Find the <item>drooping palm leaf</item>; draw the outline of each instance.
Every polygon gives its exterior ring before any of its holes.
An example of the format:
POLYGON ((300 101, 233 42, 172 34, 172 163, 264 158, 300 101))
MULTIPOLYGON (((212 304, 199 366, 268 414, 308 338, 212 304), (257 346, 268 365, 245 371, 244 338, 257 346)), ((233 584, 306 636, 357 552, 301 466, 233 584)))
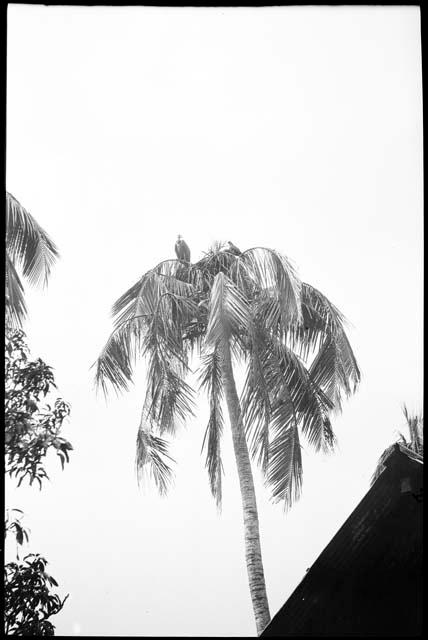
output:
POLYGON ((241 328, 249 325, 251 321, 248 302, 240 291, 230 279, 223 272, 219 272, 215 277, 212 285, 209 308, 208 326, 206 331, 205 342, 207 346, 212 345, 214 346, 227 335, 231 334, 238 334, 241 328))
POLYGON ((46 285, 49 277, 52 265, 59 256, 58 249, 48 235, 31 215, 10 193, 6 192, 6 249, 15 266, 21 268, 24 276, 32 286, 46 285))
POLYGON ((142 288, 146 282, 147 278, 147 274, 145 274, 117 300, 115 302, 112 307, 111 314, 114 319, 115 326, 117 326, 129 319, 133 317, 141 315, 147 315, 142 312, 143 310, 138 306, 140 303, 140 293, 142 288))
MULTIPOLYGON (((175 434, 178 422, 184 423, 189 415, 193 415, 193 389, 185 382, 184 378, 189 369, 187 361, 187 355, 183 339, 183 328, 195 310, 195 302, 165 290, 157 275, 152 280, 153 286, 140 287, 141 304, 144 310, 152 312, 143 315, 144 333, 140 346, 140 354, 148 359, 147 385, 142 417, 137 443, 137 472, 140 482, 147 473, 152 477, 161 493, 166 492, 172 473, 164 457, 168 458, 166 441, 161 437, 164 432, 175 434), (156 429, 160 435, 154 434, 156 429)), ((190 290, 177 289, 174 284, 172 290, 186 293, 190 290)))
POLYGON ((250 335, 251 345, 246 377, 241 397, 241 402, 247 437, 249 440, 251 456, 255 458, 265 474, 267 472, 269 448, 269 430, 272 409, 271 402, 272 394, 271 379, 272 372, 268 360, 267 340, 263 333, 255 325, 250 335))
POLYGON ((171 356, 167 360, 160 357, 154 349, 148 361, 147 384, 145 404, 150 419, 158 424, 160 433, 168 432, 174 434, 179 423, 184 423, 189 416, 193 415, 194 399, 193 389, 185 382, 183 372, 184 368, 180 362, 171 356))
POLYGON ((172 470, 167 461, 174 462, 173 458, 168 454, 168 445, 167 441, 154 434, 149 420, 145 414, 144 408, 137 436, 136 457, 136 461, 135 459, 137 479, 140 486, 144 486, 148 480, 153 479, 161 495, 165 495, 172 480, 173 476, 172 470))
POLYGON ((148 358, 147 386, 145 402, 150 419, 159 424, 161 434, 165 431, 174 432, 176 428, 176 420, 184 422, 187 416, 193 415, 193 391, 184 379, 189 370, 188 356, 183 339, 184 321, 193 309, 193 303, 185 298, 181 298, 171 295, 161 296, 158 305, 149 322, 143 344, 142 355, 148 358))
MULTIPOLYGON (((160 362, 173 358, 175 363, 180 362, 187 367, 187 354, 183 344, 183 333, 197 310, 197 306, 192 297, 193 287, 184 283, 173 282, 174 278, 165 279, 153 269, 145 275, 116 301, 112 310, 115 317, 115 328, 97 362, 96 383, 106 391, 106 381, 117 390, 127 390, 132 377, 132 362, 137 354, 152 356, 155 350, 160 362)), ((156 366, 156 358, 152 365, 156 366)), ((157 373, 155 368, 152 373, 157 373)))
POLYGON ((130 390, 129 386, 132 381, 132 370, 133 358, 135 351, 133 347, 133 343, 134 337, 130 326, 139 320, 132 319, 123 322, 121 326, 114 330, 110 336, 100 355, 94 365, 96 369, 95 378, 96 389, 101 388, 106 397, 108 394, 109 385, 116 393, 130 390))
POLYGON ((342 328, 345 322, 345 317, 333 303, 323 294, 314 287, 306 283, 302 283, 301 296, 303 306, 305 306, 315 313, 321 321, 324 328, 329 334, 333 333, 342 328))
POLYGON ((296 355, 284 345, 277 342, 273 347, 273 352, 278 361, 277 378, 272 387, 283 389, 287 398, 291 399, 296 413, 298 422, 302 429, 302 433, 307 437, 309 443, 318 451, 329 452, 334 445, 335 441, 328 416, 329 411, 333 408, 333 404, 329 398, 315 382, 311 379, 308 371, 296 355))
MULTIPOLYGON (((154 313, 162 295, 170 294, 186 298, 192 298, 196 290, 195 282, 185 282, 177 276, 184 273, 183 266, 178 260, 168 260, 161 263, 146 273, 114 303, 112 310, 115 326, 132 317, 143 315, 150 315, 154 313)), ((197 282, 197 270, 190 272, 188 267, 185 267, 185 275, 197 282)))
POLYGON ((299 323, 301 319, 301 304, 300 300, 301 290, 301 284, 293 266, 287 258, 276 251, 264 248, 258 247, 243 252, 237 262, 242 261, 246 264, 246 276, 251 278, 256 285, 261 295, 267 297, 268 301, 276 303, 278 309, 281 332, 285 332, 291 324, 299 323))
MULTIPOLYGON (((252 456, 266 473, 269 456, 269 443, 272 438, 270 434, 272 429, 273 413, 275 409, 277 413, 275 420, 278 428, 278 419, 283 414, 284 406, 293 412, 296 425, 301 427, 303 433, 315 450, 331 451, 336 442, 328 415, 333 407, 332 402, 311 379, 305 366, 289 348, 277 339, 259 335, 253 343, 243 393, 241 398, 252 456)), ((288 422, 284 422, 284 430, 288 422)))
POLYGON ((289 509, 294 502, 298 500, 301 494, 302 480, 302 460, 298 429, 292 402, 285 400, 273 410, 272 430, 274 435, 269 447, 269 464, 266 482, 272 491, 272 497, 275 502, 284 501, 284 509, 289 509))
POLYGON ((215 348, 211 353, 206 354, 202 357, 202 361, 200 375, 200 388, 206 391, 209 397, 210 409, 209 421, 205 433, 202 446, 202 451, 206 449, 206 465, 209 477, 211 492, 216 501, 217 506, 220 510, 222 499, 222 465, 220 444, 224 426, 222 407, 223 391, 223 384, 221 366, 221 356, 215 348))
POLYGON ((24 296, 24 290, 20 278, 8 253, 6 253, 6 271, 5 275, 6 303, 6 326, 15 329, 21 328, 23 321, 26 316, 27 312, 24 296))
POLYGON ((323 390, 323 391, 332 402, 336 411, 341 411, 342 407, 342 392, 347 397, 354 393, 360 380, 360 372, 348 340, 343 330, 335 336, 329 336, 321 347, 311 366, 309 371, 312 381, 323 390))
POLYGON ((292 337, 293 348, 299 352, 298 341, 302 345, 303 357, 307 357, 310 351, 318 347, 318 351, 310 367, 310 377, 320 387, 333 403, 335 411, 341 411, 342 405, 342 394, 348 397, 355 392, 361 378, 361 374, 344 329, 345 317, 322 293, 304 282, 302 289, 302 306, 304 310, 305 324, 293 332, 292 337))
POLYGON ((310 356, 318 352, 323 343, 332 336, 335 336, 344 331, 344 327, 345 319, 342 313, 322 294, 316 289, 306 283, 302 283, 301 292, 301 300, 302 322, 291 324, 287 332, 287 343, 290 348, 306 362, 310 356))

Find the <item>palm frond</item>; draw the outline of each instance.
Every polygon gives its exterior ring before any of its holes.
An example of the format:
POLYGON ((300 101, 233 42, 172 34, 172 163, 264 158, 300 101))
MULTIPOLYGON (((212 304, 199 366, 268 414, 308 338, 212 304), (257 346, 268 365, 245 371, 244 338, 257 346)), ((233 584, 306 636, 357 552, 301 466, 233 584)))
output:
POLYGON ((242 259, 242 253, 239 257, 232 253, 232 257, 228 275, 240 291, 244 294, 247 299, 252 300, 254 299, 256 294, 260 292, 260 287, 256 280, 255 280, 251 269, 248 269, 248 265, 246 261, 242 259))
POLYGON ((196 266, 189 263, 183 263, 181 260, 172 259, 163 261, 150 271, 160 276, 164 281, 166 291, 179 296, 184 296, 188 297, 195 293, 197 289, 201 287, 202 281, 202 275, 200 271, 196 266))
POLYGON ((221 450, 220 448, 224 422, 221 408, 219 404, 210 403, 210 414, 208 424, 204 436, 201 452, 206 450, 206 467, 208 471, 211 492, 216 502, 217 507, 221 510, 222 498, 222 473, 223 469, 221 457, 221 450))
POLYGON ((342 332, 345 319, 343 315, 326 297, 313 287, 305 283, 302 283, 301 294, 301 301, 302 319, 301 323, 293 323, 289 328, 286 338, 289 347, 306 362, 319 350, 326 340, 330 337, 342 332))
POLYGON ((223 396, 223 381, 221 363, 221 355, 218 349, 215 349, 209 353, 206 353, 202 356, 199 377, 199 381, 200 389, 206 391, 209 397, 213 396, 218 402, 223 396))
POLYGON ((247 327, 251 321, 249 304, 243 295, 235 285, 224 273, 220 272, 215 277, 212 286, 209 307, 208 325, 206 330, 205 345, 215 345, 226 335, 230 335, 230 333, 238 334, 242 327, 247 327))
MULTIPOLYGON (((176 280, 172 274, 180 267, 177 260, 166 261, 147 273, 118 299, 113 306, 112 312, 115 317, 115 328, 97 363, 96 382, 106 391, 106 380, 117 390, 127 390, 132 376, 132 364, 137 353, 152 356, 152 370, 157 361, 166 363, 171 358, 171 368, 165 367, 162 384, 158 378, 152 380, 158 390, 163 389, 162 397, 166 398, 166 393, 170 399, 172 395, 178 400, 183 389, 187 393, 176 374, 179 361, 187 369, 187 355, 183 338, 193 317, 197 312, 197 304, 193 299, 194 285, 176 280), (157 355, 154 361, 153 353, 154 349, 157 355)), ((166 407, 163 413, 162 424, 168 423, 166 407)), ((180 403, 175 409, 180 410, 180 403)))
POLYGON ((208 473, 212 495, 215 499, 218 509, 221 509, 222 495, 222 465, 220 444, 224 426, 223 414, 222 410, 223 388, 221 364, 221 355, 215 348, 211 353, 205 354, 202 358, 200 379, 200 388, 206 391, 209 397, 210 409, 209 421, 205 433, 202 446, 202 451, 206 449, 206 466, 208 473))
POLYGON ((111 314, 115 319, 115 325, 117 326, 129 319, 138 315, 144 315, 139 307, 140 299, 140 292, 147 278, 147 273, 138 280, 138 281, 116 300, 112 307, 111 314))
POLYGON ((165 432, 174 433, 180 423, 184 424, 187 418, 194 415, 194 391, 185 381, 183 368, 180 362, 173 358, 160 359, 158 353, 154 351, 149 359, 147 376, 148 381, 145 404, 150 419, 159 425, 160 435, 165 432))
POLYGON ((219 248, 214 247, 200 260, 193 266, 194 273, 199 275, 199 286, 205 294, 209 295, 215 278, 217 274, 222 273, 228 276, 230 275, 231 268, 237 258, 232 254, 221 249, 221 245, 219 242, 219 248))
POLYGON ((318 451, 322 450, 325 454, 331 451, 335 444, 335 440, 328 415, 334 406, 327 395, 323 393, 322 389, 312 381, 307 370, 304 365, 295 354, 283 345, 276 345, 276 352, 279 357, 279 368, 283 376, 285 393, 290 396, 294 406, 302 432, 307 437, 308 443, 318 451))
POLYGON ((284 501, 284 509, 288 509, 300 498, 302 485, 302 477, 303 473, 300 443, 297 424, 292 403, 285 401, 276 407, 273 413, 272 427, 274 434, 269 447, 269 463, 266 484, 271 487, 273 502, 284 501))
POLYGON ((6 326, 13 329, 17 329, 21 328, 27 312, 24 295, 24 289, 11 259, 8 253, 6 253, 6 264, 5 283, 6 303, 5 307, 6 315, 6 326))
POLYGON ((148 480, 154 480, 155 484, 161 495, 165 495, 172 481, 173 475, 172 470, 167 461, 174 462, 173 458, 168 454, 168 445, 167 441, 154 434, 150 422, 145 415, 144 408, 137 436, 136 451, 136 460, 135 460, 137 479, 139 486, 145 486, 148 480))
MULTIPOLYGON (((145 402, 150 419, 159 424, 161 434, 165 431, 174 432, 177 426, 177 421, 184 422, 189 415, 193 415, 193 389, 185 382, 184 378, 189 370, 188 357, 185 347, 181 323, 173 318, 173 312, 177 307, 177 298, 170 296, 165 296, 161 300, 156 311, 153 315, 147 328, 143 343, 142 354, 148 356, 147 386, 145 402)), ((184 306, 189 301, 184 300, 184 306)))
MULTIPOLYGON (((253 343, 242 398, 242 403, 252 455, 265 470, 269 457, 269 442, 274 412, 278 412, 275 419, 278 427, 279 416, 283 415, 284 407, 293 412, 293 416, 297 425, 300 426, 309 443, 317 451, 329 452, 334 448, 336 441, 329 418, 329 413, 333 407, 332 403, 319 387, 312 381, 306 368, 297 356, 277 338, 259 337, 253 343)), ((284 430, 288 423, 284 421, 284 430)))
POLYGON ((360 381, 361 375, 354 355, 347 338, 345 332, 342 330, 329 336, 321 347, 309 370, 310 378, 326 395, 330 399, 334 406, 335 411, 342 411, 342 394, 344 393, 346 397, 350 397, 355 391, 360 381))
POLYGON ((141 276, 143 277, 123 294, 114 304, 112 308, 112 312, 115 327, 119 326, 126 321, 134 317, 149 317, 154 314, 158 306, 161 296, 167 292, 164 282, 153 270, 141 276))
POLYGON ((59 256, 58 249, 48 235, 25 208, 10 193, 6 192, 6 247, 13 264, 22 269, 22 273, 32 286, 46 285, 49 277, 52 265, 59 256))
POLYGON ((269 361, 269 351, 265 337, 261 331, 255 328, 251 335, 251 345, 246 377, 240 400, 242 408, 244 423, 252 457, 256 460, 266 475, 268 465, 269 443, 269 428, 271 417, 271 397, 272 393, 271 384, 272 371, 269 361))
POLYGON ((176 330, 187 330, 189 324, 198 313, 197 298, 195 286, 191 283, 184 282, 175 277, 182 265, 176 260, 169 260, 162 263, 152 270, 143 275, 141 279, 123 294, 114 304, 112 308, 112 314, 115 318, 114 323, 116 327, 133 318, 139 317, 144 318, 149 322, 152 317, 159 312, 160 306, 169 313, 167 317, 168 321, 173 324, 176 330), (169 307, 167 308, 168 301, 164 299, 169 297, 169 307))
MULTIPOLYGON (((290 325, 295 323, 299 324, 301 319, 301 283, 290 261, 277 251, 260 247, 256 247, 243 252, 239 258, 247 266, 246 276, 250 277, 260 291, 261 300, 267 300, 269 309, 268 318, 272 318, 272 307, 276 308, 279 314, 278 318, 281 331, 285 332, 290 325)), ((236 270, 240 269, 237 265, 236 270)))
POLYGON ((196 355, 200 356, 203 350, 203 341, 206 329, 206 322, 199 322, 197 318, 195 321, 190 322, 183 334, 183 345, 189 357, 190 358, 196 355))
POLYGON ((423 418, 422 414, 411 415, 407 408, 405 404, 402 405, 403 413, 405 417, 410 437, 410 441, 407 443, 405 439, 403 438, 406 444, 414 451, 419 454, 423 455, 423 418))
POLYGON ((312 286, 306 283, 302 283, 301 295, 302 305, 311 311, 321 321, 324 328, 330 334, 335 334, 338 330, 342 329, 346 321, 345 317, 339 309, 322 293, 312 286))
POLYGON ((129 385, 132 381, 133 362, 135 361, 135 342, 138 338, 138 332, 141 330, 138 323, 142 320, 138 318, 133 318, 122 323, 122 325, 113 331, 100 355, 94 364, 96 368, 95 379, 96 389, 102 388, 105 397, 108 394, 109 384, 117 393, 129 390, 129 385))

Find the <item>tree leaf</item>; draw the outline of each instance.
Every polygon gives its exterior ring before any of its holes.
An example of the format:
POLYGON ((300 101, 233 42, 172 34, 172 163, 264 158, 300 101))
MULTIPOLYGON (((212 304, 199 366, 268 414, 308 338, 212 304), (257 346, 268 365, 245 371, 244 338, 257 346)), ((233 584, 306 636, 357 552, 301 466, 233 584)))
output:
POLYGON ((10 193, 6 192, 6 245, 8 254, 15 265, 22 267, 23 274, 32 285, 46 285, 49 277, 52 265, 59 255, 57 248, 48 235, 29 213, 10 193))

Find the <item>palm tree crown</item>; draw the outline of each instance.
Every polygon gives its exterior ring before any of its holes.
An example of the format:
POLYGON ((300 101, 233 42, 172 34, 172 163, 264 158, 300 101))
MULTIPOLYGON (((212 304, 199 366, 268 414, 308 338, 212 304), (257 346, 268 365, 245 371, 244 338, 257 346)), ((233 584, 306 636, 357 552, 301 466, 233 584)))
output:
POLYGON ((179 423, 185 421, 195 408, 195 391, 186 381, 193 356, 200 356, 199 385, 208 395, 210 412, 203 442, 211 490, 219 508, 222 496, 221 438, 224 426, 222 404, 227 406, 240 488, 243 513, 245 552, 250 591, 258 635, 262 633, 270 619, 262 559, 257 507, 250 456, 260 465, 275 501, 283 501, 287 508, 300 496, 302 477, 300 431, 317 450, 332 450, 335 440, 329 416, 334 409, 340 410, 342 397, 355 391, 360 373, 343 327, 344 317, 319 291, 300 281, 288 259, 275 250, 258 247, 242 252, 231 243, 225 246, 218 243, 195 265, 186 259, 165 260, 146 273, 113 305, 114 329, 96 364, 96 382, 107 392, 109 385, 118 391, 127 389, 132 379, 132 370, 137 354, 147 359, 147 384, 137 441, 136 467, 139 480, 147 473, 153 477, 161 493, 165 493, 171 477, 170 461, 165 434, 174 434, 179 423), (240 400, 235 385, 233 361, 245 363, 245 380, 240 400))
POLYGON ((217 504, 221 505, 221 438, 224 425, 222 406, 224 386, 221 363, 221 345, 227 339, 234 360, 245 362, 246 374, 240 401, 245 431, 252 457, 260 466, 275 501, 283 501, 287 508, 300 496, 302 478, 301 435, 317 450, 328 451, 334 447, 335 439, 330 418, 332 410, 341 410, 343 395, 348 396, 354 392, 360 379, 360 372, 344 330, 344 317, 328 299, 313 287, 300 281, 289 260, 275 250, 258 247, 236 254, 218 243, 195 265, 178 260, 163 261, 145 274, 113 304, 114 329, 96 363, 96 382, 107 394, 109 385, 117 391, 128 390, 137 354, 147 359, 147 385, 137 443, 136 465, 139 479, 148 471, 163 494, 171 478, 170 459, 164 434, 174 434, 177 428, 195 410, 195 391, 186 381, 192 356, 200 356, 200 386, 209 396, 210 414, 203 441, 211 489, 217 504))
POLYGON ((24 297, 24 289, 17 270, 21 270, 23 275, 32 286, 46 286, 52 266, 59 254, 55 245, 48 235, 30 214, 10 193, 6 192, 6 325, 15 328, 20 328, 27 313, 24 297))

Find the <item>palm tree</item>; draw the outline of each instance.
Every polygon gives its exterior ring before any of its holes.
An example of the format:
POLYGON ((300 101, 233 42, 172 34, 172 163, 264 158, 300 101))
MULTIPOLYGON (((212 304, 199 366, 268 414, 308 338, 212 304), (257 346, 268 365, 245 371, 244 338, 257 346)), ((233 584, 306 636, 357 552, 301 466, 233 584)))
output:
POLYGON ((146 273, 113 304, 114 329, 96 363, 96 384, 107 394, 112 387, 116 392, 128 390, 137 356, 145 357, 147 364, 147 386, 137 441, 136 468, 140 482, 147 474, 153 478, 161 493, 165 493, 171 479, 170 458, 165 434, 175 435, 178 424, 193 414, 195 390, 185 381, 193 357, 199 357, 199 387, 208 393, 210 412, 203 442, 211 490, 219 508, 222 494, 221 438, 224 426, 223 399, 227 405, 242 499, 246 559, 250 590, 258 635, 270 621, 261 553, 257 508, 250 455, 262 469, 274 501, 283 501, 287 509, 300 495, 302 479, 300 432, 316 450, 329 451, 334 448, 335 438, 329 416, 333 410, 341 410, 342 397, 353 394, 360 379, 360 372, 344 330, 344 317, 330 301, 313 287, 300 281, 289 260, 277 251, 258 247, 240 253, 217 243, 195 264, 179 260, 165 260, 146 273), (246 365, 245 383, 239 399, 234 373, 237 363, 246 365))
MULTIPOLYGON (((407 439, 403 434, 399 432, 399 438, 397 442, 414 457, 423 460, 423 418, 422 414, 411 415, 408 410, 405 404, 402 405, 403 412, 409 433, 410 439, 407 439)), ((385 462, 395 448, 395 443, 385 449, 378 461, 375 471, 372 476, 371 481, 371 485, 373 485, 385 468, 385 462)))
POLYGON ((21 328, 27 312, 24 296, 24 288, 17 270, 21 270, 23 275, 31 285, 40 286, 46 286, 49 277, 51 266, 59 255, 56 246, 47 234, 31 215, 10 193, 6 192, 6 275, 5 282, 6 312, 6 326, 13 328, 21 328))

